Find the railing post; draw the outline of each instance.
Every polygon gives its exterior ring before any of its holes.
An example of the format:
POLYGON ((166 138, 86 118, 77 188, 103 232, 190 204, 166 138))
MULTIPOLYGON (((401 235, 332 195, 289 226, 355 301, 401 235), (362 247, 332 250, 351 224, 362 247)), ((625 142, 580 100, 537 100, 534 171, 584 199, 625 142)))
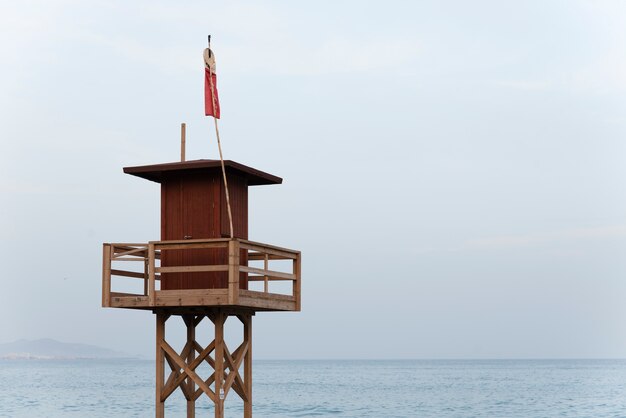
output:
POLYGON ((156 418, 165 418, 164 400, 162 398, 162 394, 164 383, 165 351, 164 353, 163 347, 165 342, 165 330, 166 322, 169 316, 161 312, 157 312, 156 317, 156 371, 155 400, 156 418))
POLYGON ((294 284, 293 295, 296 301, 296 311, 301 311, 301 253, 298 251, 296 259, 293 260, 293 273, 296 277, 294 284))
POLYGON ((147 257, 144 260, 144 296, 148 296, 148 291, 149 291, 148 287, 149 277, 149 261, 147 257))
POLYGON ((149 289, 148 296, 150 306, 155 306, 156 299, 155 288, 155 245, 151 241, 148 245, 148 285, 149 289))
POLYGON ((236 238, 230 240, 228 243, 228 251, 229 255, 228 258, 229 262, 228 275, 228 296, 229 304, 233 305, 238 303, 239 287, 240 278, 239 280, 240 250, 239 242, 236 238))
MULTIPOLYGON (((270 254, 266 253, 264 255, 264 270, 267 272, 269 269, 269 255, 270 254)), ((267 293, 268 293, 269 289, 268 280, 269 282, 269 276, 266 274, 264 277, 264 292, 267 293)))
POLYGON ((103 244, 103 262, 102 285, 102 307, 110 307, 111 280, 111 244, 103 244))

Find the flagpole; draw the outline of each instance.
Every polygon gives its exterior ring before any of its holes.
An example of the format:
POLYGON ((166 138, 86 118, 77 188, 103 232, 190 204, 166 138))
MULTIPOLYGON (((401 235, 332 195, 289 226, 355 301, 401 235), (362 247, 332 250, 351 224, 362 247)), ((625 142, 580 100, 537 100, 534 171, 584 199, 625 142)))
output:
MULTIPOLYGON (((233 226, 232 215, 229 196, 229 192, 225 167, 221 146, 220 136, 216 114, 217 109, 216 104, 214 87, 212 77, 213 75, 212 70, 210 65, 207 65, 209 72, 209 79, 213 109, 213 117, 219 153, 224 184, 229 222, 230 232, 230 239, 234 238, 233 230, 233 226)), ((210 46, 210 34, 208 38, 209 52, 209 57, 211 53, 210 46)))

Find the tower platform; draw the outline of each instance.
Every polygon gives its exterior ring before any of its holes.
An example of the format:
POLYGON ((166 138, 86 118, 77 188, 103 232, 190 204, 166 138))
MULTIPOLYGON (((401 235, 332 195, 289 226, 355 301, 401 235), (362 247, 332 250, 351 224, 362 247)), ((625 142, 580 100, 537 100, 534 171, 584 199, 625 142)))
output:
POLYGON ((145 243, 103 243, 102 300, 102 307, 154 310, 166 310, 183 314, 206 311, 211 308, 231 308, 235 311, 300 311, 301 275, 301 253, 298 251, 237 238, 199 239, 156 241, 145 243), (132 285, 131 281, 143 280, 143 292, 135 293, 113 291, 117 286, 126 288, 132 285), (176 265, 161 266, 161 258, 167 254, 170 260, 180 260, 176 265), (283 282, 280 292, 270 291, 275 282, 283 282), (165 286, 167 280, 171 285, 165 286))

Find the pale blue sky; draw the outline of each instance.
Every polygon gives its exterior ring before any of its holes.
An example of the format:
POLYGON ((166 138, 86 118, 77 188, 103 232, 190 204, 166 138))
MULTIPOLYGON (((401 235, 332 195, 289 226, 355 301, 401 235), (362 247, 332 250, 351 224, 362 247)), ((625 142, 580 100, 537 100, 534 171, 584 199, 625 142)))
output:
POLYGON ((150 313, 100 308, 101 243, 159 239, 159 185, 121 174, 123 166, 175 161, 178 157, 179 122, 188 122, 188 158, 216 158, 210 122, 203 114, 202 51, 211 32, 217 57, 222 114, 221 129, 226 157, 284 177, 284 185, 252 190, 250 239, 303 250, 303 312, 257 315, 255 321, 255 358, 415 358, 626 357, 626 195, 623 188, 626 175, 626 3, 605 1, 235 2, 3 1, 0 17, 0 113, 1 117, 0 188, 0 341, 44 337, 95 344, 149 356, 153 353, 154 321, 150 313))

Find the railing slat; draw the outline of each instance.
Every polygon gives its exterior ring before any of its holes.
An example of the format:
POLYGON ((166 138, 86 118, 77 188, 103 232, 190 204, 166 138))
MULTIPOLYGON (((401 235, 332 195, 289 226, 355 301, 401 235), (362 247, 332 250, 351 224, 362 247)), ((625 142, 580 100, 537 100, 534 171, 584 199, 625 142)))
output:
POLYGON ((135 262, 138 261, 143 262, 145 259, 145 257, 132 257, 134 258, 129 257, 125 257, 123 258, 112 258, 112 261, 116 261, 114 262, 121 261, 131 261, 135 262))
POLYGON ((198 265, 196 266, 179 266, 157 267, 155 269, 156 272, 165 273, 194 272, 209 272, 228 271, 229 267, 228 265, 198 265))
POLYGON ((134 272, 122 270, 114 269, 110 269, 110 274, 114 276, 122 276, 127 277, 144 279, 144 273, 134 272))
MULTIPOLYGON (((277 254, 281 252, 286 253, 292 255, 299 253, 299 251, 286 248, 273 245, 246 240, 239 240, 242 247, 242 249, 244 245, 258 247, 271 250, 277 254)), ((264 250, 260 252, 265 252, 264 250)))
POLYGON ((257 261, 264 260, 266 256, 271 260, 287 260, 294 259, 291 257, 285 257, 277 255, 263 253, 255 252, 248 252, 248 259, 251 260, 257 261))
MULTIPOLYGON (((143 253, 147 252, 147 247, 140 247, 142 248, 137 248, 121 252, 116 252, 114 253, 112 258, 115 259, 123 256, 132 255, 138 253, 143 253)), ((140 257, 145 258, 145 254, 140 257)))
MULTIPOLYGON (((259 282, 264 282, 266 277, 268 277, 269 276, 261 275, 256 275, 254 276, 248 276, 248 281, 259 282)), ((271 281, 295 281, 295 279, 293 278, 281 278, 275 277, 268 280, 271 281)))
POLYGON ((240 243, 241 248, 261 253, 267 253, 265 254, 275 255, 283 257, 287 259, 296 259, 298 252, 289 250, 282 249, 278 249, 277 247, 268 246, 264 246, 260 244, 251 244, 245 240, 240 243))
POLYGON ((227 248, 229 242, 223 242, 218 242, 191 243, 187 244, 175 243, 159 242, 155 242, 155 248, 162 250, 190 249, 198 249, 221 248, 227 248))
POLYGON ((274 271, 270 270, 266 270, 258 268, 244 266, 240 266, 240 272, 246 272, 256 274, 263 276, 268 276, 273 278, 277 278, 287 280, 296 280, 296 276, 293 274, 274 271))

